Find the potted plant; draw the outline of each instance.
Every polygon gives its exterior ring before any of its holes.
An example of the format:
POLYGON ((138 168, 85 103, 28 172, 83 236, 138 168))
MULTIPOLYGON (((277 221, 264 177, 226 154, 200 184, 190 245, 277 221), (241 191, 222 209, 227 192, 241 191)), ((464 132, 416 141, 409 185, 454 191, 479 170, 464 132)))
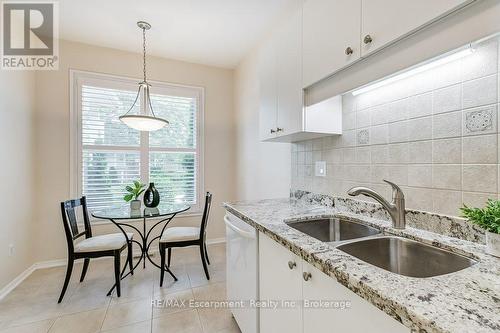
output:
POLYGON ((486 252, 495 256, 500 257, 500 200, 495 200, 489 199, 484 208, 471 208, 465 205, 461 209, 463 216, 473 223, 474 223, 486 230, 486 252))
POLYGON ((145 184, 143 184, 138 181, 134 181, 132 186, 126 186, 125 190, 129 193, 124 196, 124 200, 127 202, 130 202, 130 206, 131 210, 139 210, 141 207, 141 201, 138 199, 140 195, 144 192, 145 184))

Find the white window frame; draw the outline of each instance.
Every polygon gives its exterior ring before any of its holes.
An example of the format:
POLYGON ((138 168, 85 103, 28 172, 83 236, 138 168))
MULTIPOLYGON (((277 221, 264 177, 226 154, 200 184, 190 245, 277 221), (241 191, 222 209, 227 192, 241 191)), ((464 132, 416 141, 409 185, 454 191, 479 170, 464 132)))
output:
MULTIPOLYGON (((83 152, 82 135, 81 86, 85 84, 96 84, 100 86, 109 85, 110 88, 122 88, 138 90, 138 83, 143 79, 70 69, 69 73, 70 87, 70 193, 72 198, 82 197, 82 156, 83 152)), ((140 176, 142 182, 149 183, 149 151, 196 152, 196 204, 191 206, 190 210, 182 214, 183 216, 200 215, 203 211, 205 194, 204 185, 204 111, 205 96, 204 87, 175 84, 157 81, 149 81, 152 85, 151 93, 160 93, 177 89, 189 89, 196 93, 198 107, 196 121, 197 130, 196 137, 196 149, 149 147, 149 132, 142 132, 140 138, 140 147, 129 147, 99 146, 104 149, 113 150, 123 150, 140 151, 140 176)))

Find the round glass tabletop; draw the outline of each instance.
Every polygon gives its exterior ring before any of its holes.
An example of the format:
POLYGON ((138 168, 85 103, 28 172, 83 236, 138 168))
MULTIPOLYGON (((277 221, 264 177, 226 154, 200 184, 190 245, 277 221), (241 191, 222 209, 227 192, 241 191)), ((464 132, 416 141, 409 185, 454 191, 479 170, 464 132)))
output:
POLYGON ((178 204, 160 203, 160 205, 154 208, 144 208, 144 207, 139 210, 131 210, 130 205, 126 204, 111 207, 90 212, 92 216, 97 218, 106 219, 120 220, 129 219, 136 219, 149 218, 160 217, 174 214, 181 213, 190 209, 190 206, 183 204, 178 204))

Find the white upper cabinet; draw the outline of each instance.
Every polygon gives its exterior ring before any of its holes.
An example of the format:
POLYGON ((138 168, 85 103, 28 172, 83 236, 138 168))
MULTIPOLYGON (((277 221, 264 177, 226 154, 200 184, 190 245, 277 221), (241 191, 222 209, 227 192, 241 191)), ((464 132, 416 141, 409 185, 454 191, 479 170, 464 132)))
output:
POLYGON ((276 136, 277 106, 277 89, 276 66, 276 59, 275 44, 270 41, 263 46, 260 50, 259 59, 259 91, 260 95, 259 116, 259 136, 262 141, 276 136))
MULTIPOLYGON (((362 44, 361 55, 364 56, 408 34, 417 30, 423 26, 473 1, 471 0, 396 0, 362 0, 362 31, 361 38, 362 44)), ((336 2, 334 1, 324 0, 328 2, 336 2)))
POLYGON ((326 77, 356 60, 360 58, 361 12, 361 0, 307 0, 303 6, 303 87, 306 87, 326 77))
POLYGON ((301 131, 303 98, 302 81, 302 42, 301 38, 302 30, 302 10, 300 9, 289 16, 281 23, 262 47, 260 53, 260 61, 259 65, 260 79, 260 140, 266 140, 276 138, 301 131))
POLYGON ((303 91, 302 84, 302 10, 297 10, 279 27, 276 33, 277 75, 278 82, 277 89, 278 108, 277 119, 277 136, 281 136, 299 132, 302 126, 303 91))

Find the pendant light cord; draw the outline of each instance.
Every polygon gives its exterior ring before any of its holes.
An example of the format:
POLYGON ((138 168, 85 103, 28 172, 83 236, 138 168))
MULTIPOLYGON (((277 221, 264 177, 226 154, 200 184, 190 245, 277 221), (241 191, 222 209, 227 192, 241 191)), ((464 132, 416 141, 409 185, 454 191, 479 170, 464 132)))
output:
POLYGON ((146 29, 144 28, 142 28, 143 32, 143 72, 144 82, 146 82, 146 29))

